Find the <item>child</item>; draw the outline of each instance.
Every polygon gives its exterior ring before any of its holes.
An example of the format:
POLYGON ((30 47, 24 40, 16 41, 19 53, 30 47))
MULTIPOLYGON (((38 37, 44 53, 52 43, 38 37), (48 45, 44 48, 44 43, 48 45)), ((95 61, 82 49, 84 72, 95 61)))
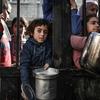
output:
POLYGON ((71 38, 71 45, 73 49, 73 60, 75 65, 77 69, 80 69, 81 68, 80 64, 80 60, 81 54, 85 44, 87 38, 91 32, 99 32, 100 30, 99 31, 100 28, 98 18, 97 19, 96 15, 92 14, 94 15, 90 15, 86 16, 86 20, 87 30, 86 28, 87 32, 87 36, 78 36, 72 35, 71 38))
POLYGON ((33 81, 29 78, 32 77, 32 70, 39 68, 43 68, 42 67, 45 69, 48 68, 51 64, 52 55, 51 52, 51 45, 48 39, 47 39, 49 32, 49 24, 47 20, 43 19, 36 19, 31 22, 31 23, 28 27, 26 31, 26 35, 27 34, 30 36, 25 44, 24 43, 23 49, 20 56, 20 68, 21 78, 22 84, 31 84, 31 81, 33 81))
MULTIPOLYGON (((73 34, 77 35, 81 34, 79 33, 82 32, 82 27, 83 13, 82 15, 83 11, 82 13, 83 7, 83 5, 81 5, 79 11, 78 11, 76 2, 74 1, 76 0, 70 0, 71 8, 71 18, 72 32, 73 34)), ((87 15, 96 14, 97 16, 98 10, 98 0, 86 0, 86 17, 87 15)))
MULTIPOLYGON (((11 49, 11 53, 12 63, 15 63, 16 61, 16 53, 17 41, 16 43, 17 39, 17 17, 15 17, 12 22, 11 30, 12 36, 12 41, 10 43, 11 49)), ((22 49, 23 45, 26 41, 27 40, 25 36, 25 32, 27 27, 28 27, 28 23, 25 18, 21 17, 20 16, 19 23, 19 27, 20 41, 20 49, 22 49)))

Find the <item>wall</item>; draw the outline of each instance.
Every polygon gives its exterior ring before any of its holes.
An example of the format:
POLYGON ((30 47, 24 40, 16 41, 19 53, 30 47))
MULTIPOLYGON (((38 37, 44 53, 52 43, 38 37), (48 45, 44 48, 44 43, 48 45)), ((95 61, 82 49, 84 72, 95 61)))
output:
MULTIPOLYGON (((21 16, 25 17, 28 21, 34 20, 32 19, 39 17, 43 17, 42 10, 42 0, 27 0, 26 4, 25 2, 23 3, 20 2, 20 16, 21 16)), ((12 11, 10 15, 10 20, 11 20, 15 17, 17 16, 17 3, 15 2, 11 2, 12 7, 12 11)))

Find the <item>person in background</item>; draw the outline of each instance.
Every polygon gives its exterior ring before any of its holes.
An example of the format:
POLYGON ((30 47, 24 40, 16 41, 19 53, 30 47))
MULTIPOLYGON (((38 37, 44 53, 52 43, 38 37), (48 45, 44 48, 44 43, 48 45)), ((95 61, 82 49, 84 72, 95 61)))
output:
MULTIPOLYGON (((71 10, 71 24, 72 34, 74 34, 79 35, 82 31, 82 21, 81 23, 82 18, 83 14, 82 16, 82 8, 83 4, 80 8, 78 12, 78 10, 77 5, 75 0, 70 0, 71 10)), ((44 18, 48 20, 48 21, 52 23, 53 19, 53 0, 43 0, 43 4, 42 8, 43 10, 43 14, 44 18)), ((89 14, 97 14, 98 10, 98 0, 86 0, 86 12, 87 16, 89 14)))
MULTIPOLYGON (((70 0, 71 8, 71 20, 72 30, 72 34, 79 35, 80 35, 80 34, 82 31, 82 21, 83 17, 82 10, 83 6, 82 4, 80 8, 78 12, 76 1, 75 3, 75 0, 70 0)), ((87 15, 96 14, 97 16, 98 8, 98 0, 86 0, 86 17, 87 15)))
POLYGON ((9 15, 11 12, 11 6, 9 2, 4 0, 2 8, 2 13, 0 15, 0 66, 7 67, 11 67, 11 58, 10 45, 9 41, 11 41, 11 36, 7 26, 5 22, 9 19, 9 15))
MULTIPOLYGON (((33 77, 31 81, 32 73, 32 71, 35 69, 43 68, 46 69, 50 66, 51 66, 52 60, 52 52, 51 43, 48 38, 47 38, 50 33, 49 32, 50 24, 47 20, 43 19, 36 19, 32 21, 28 27, 26 31, 26 35, 27 34, 30 36, 24 45, 20 55, 20 72, 22 85, 24 88, 27 83, 29 87, 30 86, 34 84, 31 84, 34 79, 33 77)), ((22 90, 24 90, 23 88, 22 90)), ((23 92, 22 93, 23 95, 23 92)))
POLYGON ((99 21, 97 16, 93 14, 91 15, 86 16, 86 23, 87 27, 86 25, 87 29, 86 28, 87 32, 87 35, 85 36, 71 35, 70 39, 71 45, 73 49, 73 59, 76 69, 79 69, 77 70, 81 69, 80 60, 80 59, 82 52, 83 49, 85 44, 88 37, 91 33, 92 32, 99 32, 100 30, 99 21))
MULTIPOLYGON (((11 53, 12 63, 16 63, 16 51, 17 47, 16 49, 17 45, 17 17, 15 17, 12 21, 11 29, 12 37, 11 36, 12 39, 10 43, 11 49, 11 53)), ((27 38, 25 34, 26 30, 26 29, 28 26, 28 22, 24 17, 20 17, 19 22, 19 27, 20 41, 20 51, 23 47, 23 44, 26 42, 27 38)))
POLYGON ((53 6, 53 0, 43 0, 43 4, 42 7, 43 11, 43 15, 44 19, 46 19, 50 22, 52 23, 53 18, 52 14, 53 6))

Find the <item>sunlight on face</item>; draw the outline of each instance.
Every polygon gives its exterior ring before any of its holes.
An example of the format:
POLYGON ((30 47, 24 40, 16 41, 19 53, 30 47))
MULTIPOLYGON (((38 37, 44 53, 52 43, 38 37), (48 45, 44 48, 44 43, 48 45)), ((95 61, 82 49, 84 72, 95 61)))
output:
POLYGON ((38 43, 42 43, 46 40, 48 33, 48 29, 47 25, 43 25, 35 27, 33 35, 33 37, 38 43))
POLYGON ((91 18, 90 19, 87 23, 87 31, 90 32, 98 32, 99 30, 100 25, 99 27, 99 20, 95 17, 93 17, 91 18))

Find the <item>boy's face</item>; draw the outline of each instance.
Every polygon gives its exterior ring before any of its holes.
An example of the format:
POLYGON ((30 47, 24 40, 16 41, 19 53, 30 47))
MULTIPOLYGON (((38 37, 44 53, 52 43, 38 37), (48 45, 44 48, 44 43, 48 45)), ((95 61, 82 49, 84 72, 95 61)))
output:
POLYGON ((99 32, 99 27, 100 29, 99 22, 98 18, 94 17, 91 17, 89 21, 87 23, 87 31, 90 32, 99 32))
POLYGON ((35 27, 33 35, 33 37, 38 43, 42 43, 46 40, 48 33, 48 29, 47 25, 43 25, 35 27))

